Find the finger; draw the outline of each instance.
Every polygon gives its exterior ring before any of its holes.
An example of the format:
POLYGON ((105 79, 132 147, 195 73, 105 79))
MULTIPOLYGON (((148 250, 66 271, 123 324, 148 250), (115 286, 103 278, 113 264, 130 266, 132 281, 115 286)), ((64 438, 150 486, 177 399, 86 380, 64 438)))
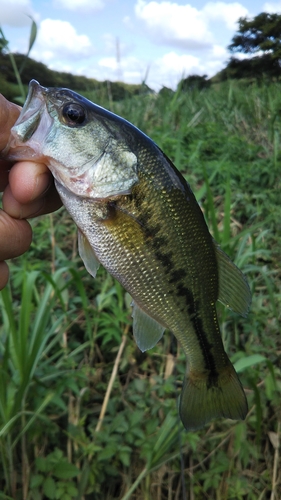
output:
MULTIPOLYGON (((53 182, 52 184, 44 196, 44 204, 37 214, 36 215, 36 216, 45 214, 53 212, 59 209, 62 205, 62 203, 57 191, 53 182)), ((29 215, 28 218, 33 217, 33 215, 29 215)))
POLYGON ((0 261, 16 257, 24 253, 29 247, 31 243, 32 239, 32 231, 30 226, 28 222, 24 220, 20 220, 14 219, 2 210, 0 210, 0 232, 1 236, 0 249, 0 261))
POLYGON ((3 206, 6 212, 13 217, 22 219, 29 218, 55 211, 62 205, 58 194, 55 188, 52 174, 44 164, 36 162, 23 161, 15 164, 11 170, 9 178, 10 185, 6 189, 3 196, 3 206))
POLYGON ((2 290, 6 285, 8 281, 9 275, 9 270, 8 266, 6 262, 0 262, 0 290, 2 290))
POLYGON ((15 164, 10 171, 9 180, 10 185, 13 196, 19 203, 24 204, 28 203, 43 195, 53 183, 53 178, 51 173, 45 164, 36 162, 24 161, 15 164))
POLYGON ((6 146, 10 133, 11 126, 13 126, 19 115, 21 108, 5 99, 4 96, 0 94, 0 151, 6 146))
POLYGON ((35 217, 41 215, 52 212, 60 208, 62 204, 58 194, 55 188, 54 184, 52 184, 46 193, 40 197, 34 200, 29 203, 24 204, 20 203, 14 198, 10 185, 5 189, 2 200, 4 210, 12 217, 19 219, 23 219, 35 217))

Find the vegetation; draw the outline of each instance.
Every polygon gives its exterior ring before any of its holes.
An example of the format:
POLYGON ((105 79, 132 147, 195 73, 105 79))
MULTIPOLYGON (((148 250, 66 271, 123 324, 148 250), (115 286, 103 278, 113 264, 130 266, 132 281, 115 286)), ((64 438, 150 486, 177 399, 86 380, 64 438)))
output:
POLYGON ((235 34, 229 47, 232 52, 242 52, 248 54, 255 54, 259 52, 270 55, 272 59, 276 59, 280 58, 281 44, 281 15, 275 13, 273 14, 262 12, 251 20, 244 18, 240 18, 238 24, 239 28, 237 34, 235 34))
POLYGON ((195 74, 196 75, 189 75, 188 77, 181 80, 178 85, 178 90, 185 91, 189 91, 195 89, 201 90, 207 88, 211 87, 211 80, 207 78, 207 75, 200 76, 195 74))
MULTIPOLYGON (((26 55, 21 58, 21 62, 20 66, 17 65, 16 58, 14 54, 10 52, 9 47, 8 41, 6 38, 0 25, 0 57, 7 52, 6 56, 9 62, 8 66, 2 64, 1 71, 2 76, 0 80, 0 83, 3 83, 6 91, 10 90, 6 79, 7 77, 9 82, 8 68, 9 64, 12 71, 13 81, 18 85, 13 89, 17 88, 21 95, 15 97, 15 100, 22 104, 24 103, 26 95, 23 86, 21 75, 28 60, 28 57, 36 39, 37 33, 37 26, 34 20, 32 20, 30 33, 28 50, 26 55)), ((10 99, 13 96, 9 96, 10 99)))
POLYGON ((240 18, 238 22, 238 31, 234 36, 231 43, 228 48, 232 54, 240 53, 250 55, 250 58, 243 59, 239 59, 232 57, 224 70, 219 75, 220 79, 233 78, 246 78, 261 79, 265 77, 278 79, 281 75, 280 59, 281 55, 281 14, 271 14, 263 12, 251 19, 246 18, 240 18))
MULTIPOLYGON (((209 88, 212 83, 224 81, 230 79, 248 79, 261 82, 265 79, 278 80, 281 74, 281 67, 279 63, 281 55, 281 15, 263 12, 251 19, 241 17, 238 22, 238 30, 228 48, 231 54, 241 53, 250 56, 250 58, 239 59, 232 56, 224 69, 212 78, 208 80, 207 75, 190 75, 179 82, 178 90, 183 91, 201 90, 209 88)), ((144 83, 137 85, 132 85, 119 82, 100 81, 79 75, 51 70, 44 64, 30 58, 29 53, 36 39, 37 30, 36 23, 32 20, 28 51, 26 55, 20 54, 12 54, 9 50, 8 43, 0 26, 0 90, 9 100, 23 104, 26 92, 26 87, 31 79, 36 79, 43 85, 47 87, 66 87, 86 95, 93 92, 104 100, 109 96, 110 101, 119 101, 130 97, 154 92, 144 83)), ((163 88, 159 93, 171 94, 171 89, 163 88)))
MULTIPOLYGON (((18 67, 21 67, 24 61, 24 68, 21 75, 22 82, 26 89, 30 80, 34 79, 38 80, 40 84, 49 87, 66 87, 79 92, 83 92, 95 89, 96 91, 105 95, 110 95, 112 100, 119 100, 124 98, 129 95, 139 95, 140 92, 153 92, 145 85, 131 85, 120 82, 112 82, 106 81, 102 82, 82 76, 51 70, 44 64, 36 61, 30 58, 20 54, 14 54, 14 59, 18 67)), ((5 89, 7 97, 12 101, 16 100, 18 93, 18 88, 16 81, 12 64, 8 54, 0 54, 0 90, 5 89)))
POLYGON ((70 88, 75 91, 84 92, 95 90, 100 94, 109 96, 111 100, 119 100, 132 95, 138 95, 141 93, 152 93, 152 90, 144 83, 140 85, 131 85, 120 82, 99 81, 79 75, 74 75, 70 73, 54 71, 49 69, 46 65, 30 58, 29 54, 35 42, 37 34, 37 24, 32 20, 29 43, 27 54, 12 54, 9 49, 9 44, 0 25, 0 91, 8 100, 18 103, 23 104, 27 94, 26 90, 30 80, 34 79, 46 87, 63 87, 70 88))
MULTIPOLYGON (((279 83, 260 85, 229 81, 207 87, 202 79, 190 78, 174 92, 166 88, 156 96, 146 92, 145 86, 139 87, 137 95, 124 85, 122 98, 114 101, 110 84, 103 87, 89 81, 85 87, 76 80, 75 89, 87 97, 129 120, 154 139, 182 172, 195 192, 214 237, 247 276, 254 297, 248 319, 239 317, 218 304, 221 329, 226 348, 239 374, 248 397, 249 412, 245 422, 215 421, 199 432, 187 433, 180 422, 177 410, 177 402, 185 370, 185 358, 174 338, 167 332, 155 348, 143 354, 138 349, 132 337, 130 299, 119 284, 101 268, 95 281, 86 271, 77 253, 76 230, 66 210, 32 220, 34 238, 29 253, 11 262, 11 283, 0 295, 0 500, 15 500, 150 500, 195 499, 276 500, 280 499, 281 373, 280 355, 281 289, 280 250, 281 245, 280 170, 281 99, 279 83)), ((18 92, 18 86, 8 81, 6 69, 0 78, 0 89, 8 98, 11 85, 18 92)), ((23 67, 15 55, 16 69, 23 67)), ((40 83, 48 84, 39 74, 40 83)), ((27 71, 29 59, 24 62, 27 71)))
POLYGON ((87 92, 87 96, 131 121, 154 139, 182 171, 196 193, 214 236, 247 275, 253 294, 252 310, 246 320, 219 306, 221 328, 226 347, 246 389, 250 409, 246 422, 216 421, 198 433, 188 433, 182 428, 177 411, 177 401, 185 369, 185 357, 169 332, 155 348, 142 355, 132 338, 130 300, 119 284, 101 269, 95 281, 87 274, 77 253, 76 230, 65 210, 33 220, 34 239, 30 252, 12 262, 10 286, 1 293, 0 348, 1 355, 0 418, 0 498, 37 500, 44 499, 175 499, 185 498, 208 499, 277 499, 280 486, 280 397, 281 393, 280 336, 281 285, 280 262, 281 231, 280 194, 280 117, 281 101, 278 83, 260 86, 226 82, 208 89, 170 94, 129 96, 121 101, 115 102, 95 90, 87 92))

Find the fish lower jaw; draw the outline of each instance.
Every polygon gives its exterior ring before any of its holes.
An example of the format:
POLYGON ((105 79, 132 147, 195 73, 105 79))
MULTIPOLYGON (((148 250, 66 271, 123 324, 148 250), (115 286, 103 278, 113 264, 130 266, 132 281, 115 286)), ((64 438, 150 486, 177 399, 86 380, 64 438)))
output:
POLYGON ((30 161, 28 160, 35 161, 40 160, 42 163, 42 157, 37 151, 32 149, 28 146, 22 145, 21 144, 11 145, 11 143, 9 143, 4 150, 3 149, 0 155, 0 158, 6 159, 9 161, 30 161))

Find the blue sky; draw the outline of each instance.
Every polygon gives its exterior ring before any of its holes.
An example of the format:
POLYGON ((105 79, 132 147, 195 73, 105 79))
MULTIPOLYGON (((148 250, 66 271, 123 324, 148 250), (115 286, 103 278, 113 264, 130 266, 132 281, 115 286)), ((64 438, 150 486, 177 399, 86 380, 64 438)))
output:
POLYGON ((11 50, 24 53, 27 49, 31 21, 28 16, 32 16, 38 25, 38 38, 30 55, 53 69, 80 74, 100 80, 122 80, 129 83, 139 83, 145 78, 148 85, 157 91, 164 85, 174 89, 180 79, 191 74, 205 74, 211 76, 224 67, 229 55, 227 48, 237 28, 237 19, 242 16, 252 17, 263 11, 281 13, 281 1, 242 0, 240 1, 168 0, 21 0, 0 0, 0 24, 9 42, 11 50))

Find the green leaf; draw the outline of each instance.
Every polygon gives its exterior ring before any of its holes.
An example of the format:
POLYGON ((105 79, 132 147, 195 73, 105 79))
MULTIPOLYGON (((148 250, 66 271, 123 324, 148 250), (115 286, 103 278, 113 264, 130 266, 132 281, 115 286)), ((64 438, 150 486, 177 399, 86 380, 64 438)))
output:
POLYGON ((55 465, 57 466, 55 467, 53 472, 54 476, 60 479, 69 479, 77 476, 80 472, 80 470, 74 465, 70 463, 66 462, 62 462, 55 465))
POLYGON ((64 483, 58 482, 56 486, 57 486, 56 491, 56 492, 55 496, 56 500, 61 500, 62 495, 64 494, 65 490, 66 483, 64 483))
POLYGON ((39 471, 44 472, 49 471, 50 469, 48 466, 48 460, 46 458, 42 457, 38 457, 37 459, 36 457, 36 466, 39 471))
POLYGON ((116 447, 106 446, 101 453, 99 453, 98 457, 98 461, 107 460, 111 458, 111 457, 115 455, 116 451, 116 447))
POLYGON ((69 495, 73 498, 74 497, 78 494, 78 489, 73 485, 75 484, 69 483, 67 485, 67 491, 69 495))
POLYGON ((47 498, 51 499, 51 500, 55 499, 56 489, 56 484, 53 478, 49 477, 44 481, 43 486, 43 491, 47 498))
POLYGON ((121 451, 120 454, 120 459, 123 465, 128 467, 130 464, 130 455, 132 454, 124 451, 121 451))
POLYGON ((59 500, 73 500, 73 496, 72 498, 68 493, 64 493, 61 497, 61 499, 59 500))
POLYGON ((248 368, 258 363, 266 361, 266 359, 264 356, 257 354, 253 354, 255 355, 248 356, 244 358, 239 359, 234 365, 236 372, 241 372, 247 368, 248 368))
POLYGON ((29 44, 28 51, 27 51, 25 59, 23 61, 19 70, 19 74, 21 74, 26 64, 27 59, 32 48, 36 39, 37 33, 37 25, 31 16, 28 16, 32 21, 30 33, 29 44))
POLYGON ((1 37, 0 40, 0 51, 1 51, 5 48, 7 47, 9 42, 5 38, 1 37))
POLYGON ((36 474, 32 475, 30 483, 30 488, 33 489, 39 487, 42 483, 44 479, 44 476, 40 474, 36 474))
POLYGON ((33 19, 29 16, 32 21, 31 29, 30 31, 30 35, 28 51, 27 55, 29 55, 30 52, 33 46, 36 39, 37 33, 37 25, 33 19))

